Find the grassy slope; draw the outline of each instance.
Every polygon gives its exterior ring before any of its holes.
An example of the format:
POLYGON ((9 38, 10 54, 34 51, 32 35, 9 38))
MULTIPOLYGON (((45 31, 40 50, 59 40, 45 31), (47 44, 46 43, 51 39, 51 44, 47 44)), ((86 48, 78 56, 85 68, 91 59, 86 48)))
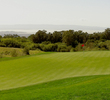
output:
POLYGON ((44 83, 36 85, 26 87, 18 88, 19 89, 5 90, 0 92, 0 100, 110 100, 110 75, 103 75, 97 76, 97 75, 95 76, 76 77, 72 78, 64 79, 51 82, 44 83))
POLYGON ((40 55, 33 56, 21 57, 18 59, 12 59, 3 61, 3 59, 0 63, 0 90, 8 89, 13 88, 26 86, 35 84, 49 81, 59 79, 71 77, 77 76, 96 75, 106 74, 110 74, 110 52, 108 51, 95 51, 93 52, 85 52, 83 55, 83 52, 79 52, 63 53, 52 53, 40 55))
MULTIPOLYGON (((17 54, 17 56, 23 56, 24 54, 23 53, 23 49, 19 48, 15 48, 5 47, 0 47, 0 53, 3 53, 3 57, 11 57, 11 52, 14 50, 16 50, 17 54), (9 52, 9 54, 5 54, 5 52, 9 52)), ((37 50, 31 50, 29 51, 30 55, 36 54, 41 52, 43 51, 37 50)))
POLYGON ((11 57, 11 53, 13 50, 17 50, 16 51, 18 54, 18 56, 24 55, 22 54, 22 50, 24 49, 16 48, 12 48, 4 47, 0 47, 0 53, 3 53, 3 57, 11 57), (5 54, 5 52, 9 52, 9 54, 5 54))

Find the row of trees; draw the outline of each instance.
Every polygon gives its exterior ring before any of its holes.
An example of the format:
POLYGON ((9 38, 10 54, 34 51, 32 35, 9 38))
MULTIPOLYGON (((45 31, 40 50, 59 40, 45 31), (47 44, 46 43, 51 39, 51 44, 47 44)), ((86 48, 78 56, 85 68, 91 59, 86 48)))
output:
POLYGON ((109 42, 105 42, 105 41, 110 40, 110 28, 106 28, 104 32, 96 32, 92 34, 88 34, 87 32, 80 31, 82 30, 76 31, 72 30, 62 31, 55 31, 52 33, 48 33, 44 30, 40 31, 42 30, 37 31, 35 34, 32 34, 28 37, 20 37, 19 35, 15 34, 7 34, 2 37, 1 35, 0 38, 0 46, 3 47, 8 47, 23 48, 28 47, 30 49, 37 49, 37 48, 43 51, 73 51, 71 50, 76 51, 81 49, 77 49, 82 46, 79 45, 84 43, 87 46, 102 48, 102 47, 106 49, 108 49, 108 46, 110 46, 105 44, 108 43, 109 45, 109 42))
POLYGON ((94 41, 99 40, 103 41, 108 40, 110 40, 110 28, 106 28, 104 32, 96 32, 92 34, 88 34, 87 32, 79 31, 81 30, 77 31, 71 30, 66 31, 62 31, 58 32, 59 31, 55 31, 52 33, 46 33, 46 31, 44 30, 42 31, 40 30, 34 34, 33 34, 28 37, 32 42, 37 43, 41 43, 45 41, 50 41, 51 43, 55 43, 59 42, 66 43, 68 45, 72 45, 74 47, 79 43, 85 43, 89 40, 94 41))

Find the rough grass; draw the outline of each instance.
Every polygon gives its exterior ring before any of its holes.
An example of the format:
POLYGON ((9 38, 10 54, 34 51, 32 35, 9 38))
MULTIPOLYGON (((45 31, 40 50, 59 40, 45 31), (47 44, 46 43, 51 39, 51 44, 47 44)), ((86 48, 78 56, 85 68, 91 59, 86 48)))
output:
MULTIPOLYGON (((0 47, 0 55, 2 52, 2 56, 5 57, 11 57, 12 55, 10 54, 14 51, 12 50, 16 50, 17 56, 23 56, 24 54, 23 53, 23 49, 19 48, 14 48, 4 47, 0 47)), ((38 50, 31 50, 29 51, 30 55, 36 54, 41 52, 43 51, 41 51, 37 49, 38 50)))
POLYGON ((97 75, 103 75, 110 74, 110 52, 108 51, 92 51, 90 52, 78 52, 60 53, 45 53, 37 55, 32 56, 20 57, 12 59, 13 58, 6 60, 8 59, 1 60, 2 58, 0 60, 0 90, 2 90, 14 88, 27 86, 45 82, 55 80, 72 77, 78 76, 97 75))
POLYGON ((44 83, 36 85, 25 87, 9 90, 0 91, 0 100, 110 100, 110 75, 103 75, 97 76, 97 75, 95 76, 89 76, 77 77, 65 79, 49 82, 44 83))

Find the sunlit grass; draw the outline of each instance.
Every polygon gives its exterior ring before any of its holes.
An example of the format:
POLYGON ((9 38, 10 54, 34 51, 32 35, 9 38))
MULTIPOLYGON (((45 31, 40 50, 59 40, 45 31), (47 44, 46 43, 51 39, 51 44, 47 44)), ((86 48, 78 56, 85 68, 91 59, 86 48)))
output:
POLYGON ((97 75, 95 76, 89 76, 77 77, 64 79, 50 82, 46 82, 41 84, 30 86, 20 88, 9 90, 1 91, 0 94, 0 100, 110 100, 110 75, 103 75, 97 76, 97 75))
POLYGON ((8 60, 1 60, 0 65, 0 90, 8 89, 26 86, 40 83, 54 80, 72 77, 78 76, 97 75, 103 75, 110 74, 110 61, 109 63, 110 57, 110 52, 108 51, 92 51, 90 52, 75 52, 57 53, 45 53, 41 55, 28 56, 16 58, 8 60))

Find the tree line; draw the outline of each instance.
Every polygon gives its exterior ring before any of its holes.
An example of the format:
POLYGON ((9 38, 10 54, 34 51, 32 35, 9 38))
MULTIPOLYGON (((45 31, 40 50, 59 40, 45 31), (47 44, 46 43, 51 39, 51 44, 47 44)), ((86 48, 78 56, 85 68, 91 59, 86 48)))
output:
POLYGON ((77 43, 85 43, 89 40, 94 41, 99 40, 103 41, 110 40, 110 28, 106 28, 104 32, 94 32, 93 34, 89 34, 86 32, 80 31, 82 30, 76 31, 72 30, 62 31, 55 31, 52 33, 46 33, 46 31, 44 30, 42 31, 40 30, 34 34, 33 34, 28 37, 32 42, 37 43, 41 43, 45 41, 50 41, 51 43, 55 43, 59 42, 66 43, 68 45, 73 45, 71 46, 75 47, 77 43))
POLYGON ((86 32, 80 31, 82 30, 76 31, 72 30, 62 31, 54 31, 52 34, 51 32, 47 33, 48 32, 44 30, 40 30, 35 33, 36 34, 31 34, 30 36, 26 37, 24 36, 20 37, 19 35, 15 34, 6 34, 2 37, 1 35, 0 38, 0 46, 3 47, 9 47, 22 48, 26 48, 24 47, 28 46, 28 48, 33 50, 34 49, 39 49, 43 51, 57 51, 59 52, 64 51, 68 52, 69 51, 78 51, 82 50, 81 45, 81 44, 85 44, 86 48, 84 49, 95 49, 93 48, 101 49, 105 49, 109 50, 110 31, 110 28, 106 28, 103 32, 95 32, 92 34, 90 34, 86 32))

